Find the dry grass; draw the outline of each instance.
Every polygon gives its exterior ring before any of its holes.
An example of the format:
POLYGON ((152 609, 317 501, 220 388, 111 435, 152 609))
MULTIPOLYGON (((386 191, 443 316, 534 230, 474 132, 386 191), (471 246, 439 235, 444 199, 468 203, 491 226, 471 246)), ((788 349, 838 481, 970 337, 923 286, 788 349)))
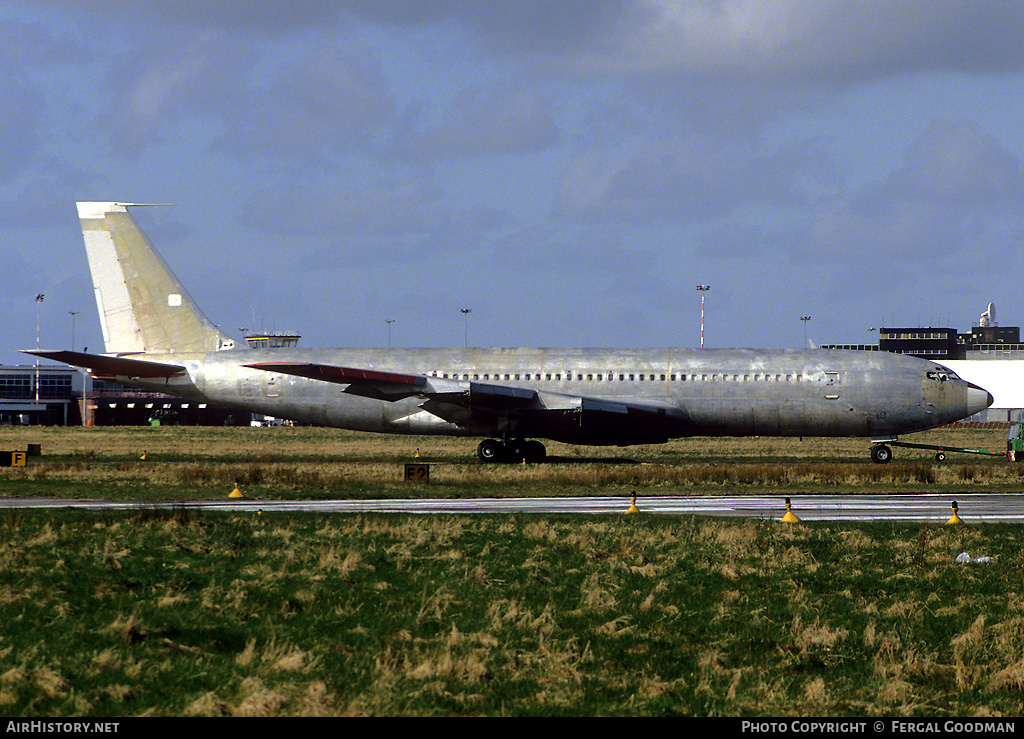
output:
POLYGON ((22 512, 0 528, 0 546, 9 595, 0 600, 0 703, 10 715, 797 715, 1017 715, 1024 709, 1024 549, 1018 528, 863 525, 784 526, 771 522, 679 518, 535 516, 479 517, 163 514, 85 514, 22 512), (961 550, 992 555, 989 565, 965 567, 951 562, 961 550))
MULTIPOLYGON (((1013 465, 1000 458, 951 455, 945 463, 936 463, 926 452, 898 449, 898 460, 886 466, 869 463, 864 440, 834 439, 688 439, 663 445, 611 449, 550 444, 552 463, 536 465, 485 465, 475 460, 475 441, 441 437, 398 437, 309 428, 46 428, 0 427, 0 447, 23 448, 29 443, 41 443, 45 456, 31 459, 27 467, 0 468, 0 483, 12 494, 96 497, 101 490, 109 496, 146 498, 221 497, 238 483, 257 497, 368 497, 549 495, 624 494, 637 489, 642 495, 758 492, 769 490, 785 494, 811 493, 1017 490, 1024 480, 1024 465, 1013 465), (403 483, 403 463, 413 461, 416 448, 432 466, 428 485, 403 483)), ((937 430, 914 439, 921 442, 997 450, 1001 443, 1001 430, 937 430)))

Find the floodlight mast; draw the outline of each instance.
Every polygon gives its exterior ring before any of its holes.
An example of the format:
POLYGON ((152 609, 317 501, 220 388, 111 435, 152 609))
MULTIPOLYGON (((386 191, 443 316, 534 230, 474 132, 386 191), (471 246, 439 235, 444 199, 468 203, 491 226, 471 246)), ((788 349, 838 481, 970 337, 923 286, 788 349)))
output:
POLYGON ((463 308, 459 310, 464 316, 464 348, 468 346, 468 315, 473 311, 469 308, 463 308))
POLYGON ((701 315, 700 338, 700 348, 704 349, 704 330, 705 300, 705 293, 710 290, 710 285, 702 284, 698 284, 696 289, 701 292, 701 315))
MULTIPOLYGON (((43 293, 38 293, 35 297, 37 317, 37 325, 36 350, 39 351, 40 347, 41 306, 45 296, 43 293)), ((40 386, 40 374, 39 357, 37 356, 35 364, 35 404, 38 408, 40 397, 39 384, 40 386)))

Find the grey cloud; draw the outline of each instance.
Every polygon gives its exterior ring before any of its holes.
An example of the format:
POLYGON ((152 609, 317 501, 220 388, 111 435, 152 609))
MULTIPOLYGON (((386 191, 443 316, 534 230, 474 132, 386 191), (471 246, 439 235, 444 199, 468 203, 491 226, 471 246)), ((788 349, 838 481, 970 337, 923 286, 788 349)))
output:
MULTIPOLYGON (((205 28, 218 27, 225 30, 274 36, 339 24, 344 21, 344 4, 331 0, 229 0, 135 0, 130 3, 119 4, 116 11, 118 20, 123 23, 131 23, 158 38, 170 28, 205 28)), ((62 0, 61 5, 69 9, 79 8, 94 14, 111 17, 111 4, 105 0, 62 0)))
POLYGON ((440 121, 419 127, 399 137, 397 148, 405 157, 422 158, 517 153, 541 150, 554 144, 558 138, 558 130, 548 104, 534 90, 522 85, 489 89, 474 87, 466 89, 455 96, 441 115, 440 121))
POLYGON ((142 48, 125 51, 111 68, 107 82, 109 107, 103 114, 104 127, 111 131, 117 148, 133 152, 147 145, 185 115, 215 115, 228 109, 241 88, 253 62, 243 46, 221 34, 206 33, 194 38, 172 37, 155 46, 147 45, 142 48))
POLYGON ((0 111, 0 182, 14 182, 32 161, 41 144, 39 132, 43 127, 45 104, 40 93, 28 85, 16 79, 16 74, 5 78, 0 84, 0 97, 3 101, 0 111))
POLYGON ((756 0, 716 1, 653 0, 643 5, 633 4, 619 16, 615 47, 597 52, 581 49, 570 57, 576 70, 620 74, 671 73, 688 77, 711 76, 722 79, 742 79, 844 83, 927 69, 944 69, 977 72, 1019 71, 1024 61, 1024 6, 1015 0, 919 0, 897 3, 875 0, 869 2, 829 3, 795 0, 767 4, 756 0))
POLYGON ((503 52, 530 53, 560 53, 570 50, 604 48, 615 43, 614 34, 620 30, 622 17, 642 13, 643 4, 630 0, 562 0, 558 3, 547 0, 493 0, 487 3, 476 0, 418 0, 414 2, 391 2, 387 0, 350 0, 344 5, 354 16, 383 25, 399 26, 445 24, 466 29, 471 36, 503 52))
POLYGON ((814 198, 809 184, 820 180, 826 168, 824 156, 810 143, 798 143, 766 156, 751 157, 711 136, 693 136, 685 138, 664 140, 611 157, 593 152, 580 153, 563 175, 556 210, 568 219, 630 221, 654 218, 675 221, 713 218, 727 213, 741 204, 753 200, 805 203, 814 198))
POLYGON ((858 260, 881 254, 933 260, 961 254, 979 244, 999 242, 1002 228, 1019 229, 1019 216, 1006 225, 1006 212, 1019 213, 1024 205, 1024 186, 1018 158, 972 124, 942 122, 934 124, 911 144, 904 162, 887 180, 830 203, 819 212, 809 230, 808 248, 819 257, 841 261, 858 260))
POLYGON ((216 149, 244 153, 255 151, 272 154, 289 154, 327 161, 354 141, 372 139, 395 112, 389 86, 376 60, 366 51, 334 46, 316 50, 293 62, 274 71, 272 80, 267 84, 246 90, 246 99, 229 115, 230 125, 216 145, 216 149))
POLYGON ((956 122, 939 122, 930 126, 928 130, 913 143, 904 166, 894 177, 892 187, 895 191, 940 202, 944 201, 958 204, 991 201, 1008 197, 1019 198, 1024 190, 1019 160, 993 138, 983 134, 975 124, 956 122))
MULTIPOLYGON (((170 29, 215 30, 241 38, 271 38, 289 34, 343 30, 365 22, 396 28, 440 26, 462 30, 466 38, 504 57, 515 55, 557 72, 640 76, 663 73, 693 79, 824 82, 838 84, 935 69, 981 73, 1019 71, 1024 63, 1024 5, 1017 0, 868 0, 861 2, 722 0, 520 0, 418 0, 409 3, 386 0, 308 0, 289 2, 274 0, 143 0, 119 7, 118 14, 145 36, 159 39, 170 29)), ((69 0, 66 5, 100 15, 109 14, 109 4, 98 0, 69 0)))
POLYGON ((426 222, 436 222, 437 217, 433 211, 439 195, 427 178, 410 177, 402 180, 380 182, 357 187, 315 190, 305 186, 272 186, 260 188, 248 201, 244 218, 267 231, 295 235, 337 235, 396 234, 423 231, 426 222))

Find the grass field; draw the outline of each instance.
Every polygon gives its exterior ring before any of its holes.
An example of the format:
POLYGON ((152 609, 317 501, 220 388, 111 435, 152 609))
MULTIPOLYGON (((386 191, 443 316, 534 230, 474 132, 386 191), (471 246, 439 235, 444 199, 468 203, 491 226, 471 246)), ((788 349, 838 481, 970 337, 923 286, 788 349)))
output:
MULTIPOLYGON (((1021 715, 1024 708, 1024 532, 1011 525, 810 524, 656 516, 400 516, 162 512, 112 513, 10 510, 0 526, 0 711, 7 716, 249 715, 507 715, 962 716, 1021 715), (954 564, 960 551, 992 558, 985 564, 954 564)), ((963 457, 937 464, 925 452, 904 451, 887 467, 868 463, 863 441, 699 440, 625 450, 572 449, 551 445, 554 464, 496 467, 476 464, 471 440, 377 437, 310 429, 0 429, 0 449, 40 443, 44 452, 25 468, 0 468, 1 494, 166 499, 226 496, 239 476, 248 497, 528 494, 616 494, 635 484, 647 494, 786 490, 837 491, 1019 490, 1020 475, 1002 459, 963 457), (405 484, 400 469, 417 448, 435 465, 430 484, 405 484)), ((936 431, 932 443, 999 450, 1000 431, 936 431)))
MULTIPOLYGON (((395 437, 313 428, 54 428, 0 427, 0 449, 25 449, 29 443, 41 444, 43 456, 31 458, 27 467, 0 468, 0 479, 8 495, 150 499, 215 499, 229 494, 237 478, 248 498, 366 498, 626 494, 734 494, 772 492, 788 495, 828 492, 888 493, 984 491, 1015 492, 1024 484, 1024 465, 1008 464, 1003 458, 952 454, 940 465, 927 450, 896 449, 896 461, 881 466, 869 462, 864 439, 687 439, 666 444, 623 448, 573 447, 551 442, 549 463, 533 465, 486 465, 476 461, 474 440, 443 437, 395 437), (415 460, 431 462, 429 485, 404 483, 403 464, 415 460)), ((943 430, 913 436, 919 442, 997 451, 1005 447, 1001 430, 943 430)))

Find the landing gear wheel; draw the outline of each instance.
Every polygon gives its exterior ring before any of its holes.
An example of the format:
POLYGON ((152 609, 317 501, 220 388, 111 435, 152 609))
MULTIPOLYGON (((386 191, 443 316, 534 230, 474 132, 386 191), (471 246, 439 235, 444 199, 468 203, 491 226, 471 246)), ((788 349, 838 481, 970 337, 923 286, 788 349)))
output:
POLYGON ((503 457, 503 447, 501 443, 494 439, 485 439, 478 445, 477 452, 479 459, 484 462, 497 462, 503 457))
POLYGON ((528 441, 521 439, 509 439, 501 441, 494 439, 485 439, 478 444, 477 453, 480 460, 487 463, 514 462, 518 463, 524 461, 532 463, 541 462, 546 458, 546 447, 538 441, 528 441))
POLYGON ((541 442, 534 440, 526 441, 524 448, 526 461, 530 463, 536 463, 543 462, 546 458, 546 448, 541 442))
POLYGON ((879 444, 871 447, 870 454, 872 461, 878 464, 885 464, 891 461, 892 457, 892 453, 890 448, 883 444, 879 444))
POLYGON ((940 462, 945 460, 945 454, 942 452, 937 452, 935 455, 935 459, 940 462))
POLYGON ((519 463, 523 462, 526 457, 525 442, 520 439, 510 440, 504 444, 504 451, 503 460, 508 462, 519 463))

